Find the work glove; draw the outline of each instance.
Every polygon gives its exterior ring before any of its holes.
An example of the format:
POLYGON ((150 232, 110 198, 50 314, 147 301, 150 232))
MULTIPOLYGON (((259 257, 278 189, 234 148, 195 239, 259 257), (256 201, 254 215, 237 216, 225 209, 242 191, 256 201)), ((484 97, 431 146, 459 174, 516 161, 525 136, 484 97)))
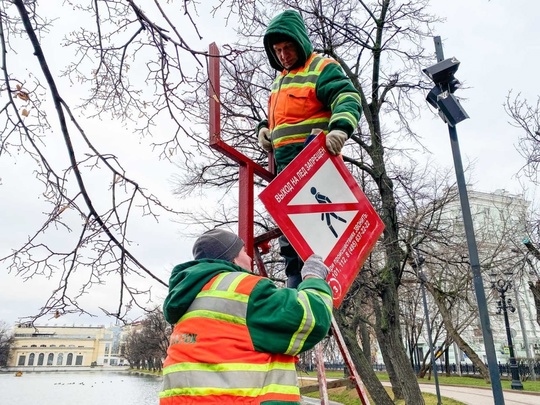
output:
POLYGON ((340 153, 343 146, 345 142, 348 138, 347 134, 344 131, 335 129, 329 132, 326 136, 326 146, 329 152, 333 155, 337 155, 340 153))
POLYGON ((301 275, 303 280, 310 276, 318 278, 325 280, 328 275, 329 271, 328 267, 324 263, 321 256, 313 254, 306 260, 303 267, 302 266, 301 275))
POLYGON ((261 127, 258 133, 258 138, 259 144, 261 148, 268 152, 272 151, 272 143, 270 139, 270 130, 265 127, 261 127))

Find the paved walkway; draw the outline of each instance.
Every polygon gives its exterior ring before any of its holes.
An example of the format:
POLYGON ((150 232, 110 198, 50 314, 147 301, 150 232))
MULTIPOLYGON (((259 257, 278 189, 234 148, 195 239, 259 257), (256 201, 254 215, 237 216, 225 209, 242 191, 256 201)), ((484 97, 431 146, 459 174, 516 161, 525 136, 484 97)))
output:
MULTIPOLYGON (((321 401, 320 399, 302 396, 301 401, 302 401, 301 404, 304 405, 320 405, 321 401)), ((343 404, 333 401, 329 401, 329 405, 343 405, 343 404)))
MULTIPOLYGON (((454 399, 468 405, 489 405, 494 404, 493 393, 490 387, 482 388, 478 388, 459 386, 440 385, 439 388, 441 397, 445 397, 454 399)), ((540 405, 540 393, 534 393, 511 390, 504 390, 503 393, 505 405, 540 405)), ((422 392, 430 393, 436 395, 436 388, 434 384, 424 384, 420 383, 419 385, 422 392)), ((316 405, 320 404, 320 400, 306 397, 302 397, 302 405, 316 405)), ((383 385, 390 386, 390 382, 382 382, 383 385)), ((339 405, 339 403, 331 402, 330 405, 339 405)), ((304 377, 304 379, 312 379, 309 377, 304 377)))
MULTIPOLYGON (((441 397, 446 397, 454 399, 469 405, 485 405, 494 404, 493 393, 491 388, 474 388, 459 386, 453 386, 439 385, 441 397)), ((540 393, 537 394, 525 393, 518 391, 510 391, 504 390, 503 393, 505 405, 540 405, 540 393)), ((434 384, 420 384, 421 391, 429 393, 436 394, 436 388, 434 384)))

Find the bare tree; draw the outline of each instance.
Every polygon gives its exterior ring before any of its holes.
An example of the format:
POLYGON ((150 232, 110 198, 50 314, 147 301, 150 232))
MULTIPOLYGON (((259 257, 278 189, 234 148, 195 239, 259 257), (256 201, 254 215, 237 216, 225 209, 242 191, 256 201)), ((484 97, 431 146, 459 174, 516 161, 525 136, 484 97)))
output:
MULTIPOLYGON (((538 269, 538 262, 540 262, 540 252, 538 249, 537 244, 533 243, 530 239, 526 239, 524 243, 528 252, 524 252, 521 261, 523 265, 521 267, 530 274, 534 275, 532 281, 529 281, 528 285, 532 293, 536 309, 536 319, 538 324, 540 325, 540 272, 538 269)), ((533 235, 537 237, 538 233, 538 227, 530 234, 531 238, 533 235)), ((517 252, 522 252, 518 249, 516 249, 517 252)))
POLYGON ((0 367, 6 367, 10 359, 11 348, 13 344, 14 340, 13 333, 12 335, 11 329, 4 321, 0 321, 0 367))
MULTIPOLYGON (((7 264, 8 270, 25 279, 41 276, 58 282, 41 311, 30 318, 88 312, 80 303, 80 298, 89 292, 93 286, 114 283, 118 286, 116 305, 101 307, 104 313, 129 322, 134 308, 148 309, 153 286, 167 287, 167 281, 152 269, 148 268, 134 252, 133 246, 142 241, 135 239, 134 224, 147 218, 156 222, 165 216, 181 217, 183 213, 165 205, 143 185, 128 176, 118 157, 95 144, 90 121, 115 120, 132 129, 135 143, 142 136, 153 137, 153 147, 163 159, 178 157, 191 160, 194 156, 186 139, 197 139, 195 130, 185 122, 186 96, 199 83, 190 81, 193 73, 205 66, 206 47, 201 51, 190 45, 183 35, 188 27, 194 34, 196 44, 201 40, 197 24, 198 3, 190 1, 161 4, 157 2, 144 2, 144 9, 133 1, 92 0, 87 2, 71 1, 46 2, 15 0, 1 0, 0 5, 0 35, 3 107, 0 111, 0 157, 29 158, 41 187, 36 193, 46 205, 45 219, 21 246, 15 246, 0 259, 7 264), (67 61, 64 70, 55 69, 58 55, 46 53, 42 44, 57 21, 48 18, 55 10, 66 25, 77 20, 73 30, 66 33, 60 44, 55 38, 58 51, 73 50, 73 59, 67 61), (71 85, 89 93, 81 100, 72 101, 71 85), (25 72, 16 66, 22 57, 26 61, 25 72), (55 234, 63 240, 61 244, 52 243, 55 234), (169 130, 160 131, 165 122, 169 130), (182 24, 181 32, 175 24, 182 24)), ((226 5, 218 1, 204 13, 208 17, 226 5)), ((232 58, 234 51, 223 56, 232 58)))
POLYGON ((132 368, 142 368, 156 370, 161 370, 163 365, 162 362, 166 356, 169 343, 169 337, 172 330, 171 326, 166 321, 161 310, 158 308, 148 314, 143 320, 132 326, 124 345, 124 355, 132 368))
MULTIPOLYGON (((412 238, 414 244, 426 258, 425 269, 428 281, 426 285, 439 309, 448 335, 469 358, 486 381, 489 382, 489 374, 486 366, 473 347, 480 347, 481 341, 474 336, 481 336, 476 300, 472 294, 472 277, 461 213, 456 197, 455 187, 448 190, 452 197, 433 211, 427 210, 428 216, 421 209, 416 216, 417 227, 423 229, 422 235, 417 235, 412 238), (433 219, 437 218, 437 224, 431 230, 425 225, 433 219)), ((527 222, 527 204, 521 196, 511 196, 504 192, 489 194, 472 191, 469 196, 474 216, 474 226, 486 286, 490 283, 490 274, 506 272, 508 268, 519 269, 519 261, 524 262, 517 247, 525 231, 527 222)), ((518 280, 525 276, 520 270, 513 277, 518 280)), ((490 296, 490 304, 497 297, 490 296)))
MULTIPOLYGON (((415 103, 414 93, 429 87, 420 74, 422 68, 432 63, 431 55, 425 54, 421 41, 431 35, 429 24, 437 20, 426 12, 427 1, 411 3, 396 1, 385 1, 370 4, 354 1, 337 2, 331 1, 271 1, 266 9, 248 8, 241 14, 239 30, 245 40, 234 48, 243 51, 233 66, 222 63, 222 114, 221 136, 228 142, 261 163, 266 157, 260 152, 253 152, 256 140, 253 131, 256 122, 265 117, 265 106, 274 73, 270 73, 268 63, 261 56, 261 35, 276 10, 290 8, 298 10, 304 17, 316 50, 338 60, 361 94, 364 116, 360 127, 345 150, 344 159, 359 178, 365 175, 364 189, 368 192, 385 225, 382 247, 382 259, 371 269, 376 277, 372 303, 376 334, 390 372, 395 398, 405 398, 407 403, 422 404, 423 399, 408 359, 402 343, 398 291, 406 255, 400 240, 398 206, 395 183, 401 171, 389 162, 410 159, 406 150, 396 147, 398 140, 416 141, 417 137, 410 129, 407 119, 418 116, 421 107, 415 103)), ((220 185, 229 176, 235 176, 233 170, 223 171, 227 168, 219 156, 209 155, 206 151, 207 162, 185 162, 191 176, 177 188, 184 193, 187 185, 220 185)), ((355 365, 370 364, 357 349, 356 329, 343 320, 354 331, 348 341, 356 354, 355 365)), ((197 110, 201 119, 206 115, 206 104, 200 104, 197 110)), ((369 367, 363 367, 363 377, 368 379, 369 367)), ((193 101, 204 100, 201 92, 193 101)), ((365 383, 372 394, 376 388, 365 383)))
MULTIPOLYGON (((525 174, 534 184, 538 185, 540 180, 538 176, 540 161, 540 96, 537 97, 536 102, 532 102, 523 97, 520 93, 514 94, 512 91, 508 93, 504 106, 506 112, 510 118, 513 126, 522 130, 518 145, 518 150, 525 160, 522 170, 525 174)), ((531 229, 528 233, 528 239, 527 250, 533 258, 532 262, 528 257, 523 258, 527 261, 529 269, 536 274, 536 280, 529 282, 529 287, 534 297, 537 313, 537 321, 540 326, 540 276, 536 267, 533 263, 534 260, 539 260, 540 256, 536 247, 540 241, 538 229, 540 222, 538 219, 531 219, 530 224, 531 229)))
POLYGON ((522 170, 536 185, 539 180, 538 176, 540 161, 540 96, 535 103, 531 103, 520 94, 514 95, 513 92, 509 92, 504 103, 504 107, 511 120, 512 125, 523 130, 518 143, 518 150, 525 160, 522 170))

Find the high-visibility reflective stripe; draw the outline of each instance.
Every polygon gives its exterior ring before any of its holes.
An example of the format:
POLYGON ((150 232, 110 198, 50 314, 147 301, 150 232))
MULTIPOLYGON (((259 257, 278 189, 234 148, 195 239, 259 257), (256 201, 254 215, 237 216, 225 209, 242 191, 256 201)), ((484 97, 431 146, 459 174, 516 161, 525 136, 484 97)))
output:
POLYGON ((307 119, 295 124, 281 124, 275 127, 274 132, 279 132, 282 136, 291 135, 295 134, 294 130, 299 131, 295 133, 305 133, 309 134, 314 125, 318 128, 323 126, 328 125, 328 117, 326 116, 320 117, 307 119))
MULTIPOLYGON (((249 274, 244 273, 236 274, 233 278, 234 273, 231 273, 230 277, 231 281, 227 291, 232 292, 236 291, 237 288, 241 281, 245 279, 245 278, 249 276, 249 274)), ((247 298, 247 295, 243 295, 246 296, 247 298)))
MULTIPOLYGON (((315 327, 316 321, 313 315, 313 311, 310 304, 306 291, 308 290, 304 290, 298 293, 299 302, 304 308, 305 317, 303 319, 302 323, 297 331, 293 336, 289 344, 286 354, 295 355, 299 353, 302 349, 308 336, 313 328, 315 327)), ((309 291, 318 295, 319 295, 330 312, 332 311, 332 306, 333 300, 331 296, 314 289, 309 289, 309 291)))
POLYGON ((292 337, 286 352, 286 354, 295 355, 299 353, 303 347, 304 344, 307 337, 315 325, 315 320, 313 316, 313 312, 310 305, 308 295, 303 291, 298 292, 298 299, 299 303, 303 306, 304 310, 304 316, 298 330, 294 334, 292 337))
POLYGON ((204 290, 199 293, 196 298, 201 298, 214 297, 233 300, 241 302, 246 302, 249 300, 249 296, 246 294, 238 293, 233 291, 213 290, 204 290))
POLYGON ((271 90, 272 94, 276 92, 281 88, 294 87, 310 87, 314 88, 317 80, 321 73, 324 66, 329 63, 334 63, 324 58, 319 55, 315 55, 309 65, 307 70, 296 73, 289 73, 284 76, 280 76, 272 83, 271 90))
POLYGON ((348 121, 353 127, 357 121, 355 117, 351 113, 347 112, 342 112, 340 113, 336 113, 332 114, 331 121, 329 122, 332 122, 341 119, 348 121))
POLYGON ((182 317, 180 321, 184 321, 188 319, 197 318, 195 317, 207 318, 229 322, 235 324, 242 325, 246 325, 245 317, 238 317, 232 316, 228 314, 215 312, 216 311, 191 311, 182 317))
POLYGON ((312 73, 308 74, 298 74, 291 76, 287 76, 277 83, 275 81, 272 85, 271 92, 276 93, 281 89, 296 87, 301 88, 307 87, 314 88, 320 74, 321 73, 312 73))
POLYGON ((176 388, 160 392, 158 397, 163 398, 174 396, 189 396, 200 397, 200 401, 204 404, 204 397, 211 396, 230 395, 244 397, 258 397, 274 393, 277 394, 287 394, 299 397, 299 390, 297 386, 285 386, 275 384, 277 385, 270 385, 260 388, 262 389, 240 388, 234 388, 218 390, 214 390, 210 387, 202 387, 176 388))
POLYGON ((316 294, 322 299, 326 306, 330 311, 332 311, 333 299, 331 295, 325 293, 315 289, 311 288, 303 290, 304 291, 309 291, 314 294, 316 294))
POLYGON ((216 277, 209 290, 220 291, 230 291, 234 292, 239 283, 245 278, 249 276, 249 274, 245 273, 227 272, 229 273, 223 273, 216 277))
POLYGON ((329 310, 331 312, 332 312, 333 304, 333 297, 330 295, 317 290, 316 292, 323 300, 326 306, 329 310))
POLYGON ((304 142, 305 138, 310 134, 313 129, 321 129, 327 131, 329 118, 327 117, 312 119, 303 121, 299 124, 294 125, 288 124, 279 125, 271 132, 275 147, 280 142, 284 140, 283 138, 287 138, 287 140, 294 139, 299 139, 299 141, 304 142))
POLYGON ((163 375, 165 375, 172 372, 193 370, 200 371, 208 371, 212 372, 223 371, 237 371, 241 370, 262 371, 280 370, 284 371, 295 370, 295 367, 293 363, 278 361, 273 361, 269 363, 267 362, 262 364, 248 363, 220 363, 216 364, 200 363, 194 363, 186 362, 174 364, 164 368, 163 371, 163 375))
POLYGON ((334 109, 336 104, 343 101, 344 99, 348 98, 352 98, 359 103, 361 103, 361 99, 359 95, 357 93, 349 92, 345 92, 338 95, 332 104, 331 107, 332 111, 334 109))
POLYGON ((268 370, 268 365, 259 366, 256 371, 250 364, 237 364, 238 370, 233 370, 230 364, 224 364, 212 365, 217 371, 204 370, 199 367, 193 367, 193 369, 177 370, 187 363, 175 364, 177 371, 169 371, 163 373, 163 390, 165 391, 179 387, 187 387, 191 388, 198 387, 212 388, 221 390, 232 389, 249 389, 253 391, 258 391, 262 388, 273 385, 291 386, 296 387, 298 378, 293 364, 287 365, 289 369, 272 369, 268 370), (228 370, 218 370, 222 366, 228 370))
POLYGON ((203 296, 199 296, 191 305, 185 315, 186 315, 193 311, 201 311, 199 310, 213 311, 221 313, 226 313, 237 317, 241 317, 245 318, 247 309, 247 300, 237 300, 227 297, 203 296))

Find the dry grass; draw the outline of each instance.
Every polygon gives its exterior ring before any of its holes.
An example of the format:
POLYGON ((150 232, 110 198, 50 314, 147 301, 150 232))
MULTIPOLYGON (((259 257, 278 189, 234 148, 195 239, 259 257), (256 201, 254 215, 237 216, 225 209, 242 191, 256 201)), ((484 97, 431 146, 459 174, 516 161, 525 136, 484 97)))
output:
MULTIPOLYGON (((356 389, 352 388, 342 387, 328 390, 329 395, 329 399, 346 405, 357 405, 361 403, 356 389)), ((426 405, 437 405, 437 399, 436 395, 425 393, 423 393, 424 400, 426 405)), ((463 403, 450 398, 442 397, 443 403, 446 405, 464 405, 463 403)), ((317 381, 312 381, 300 380, 300 385, 302 386, 315 384, 317 381)), ((305 395, 314 398, 319 398, 319 393, 318 392, 305 395)), ((405 405, 404 400, 400 400, 394 403, 397 405, 405 405)), ((390 396, 392 397, 391 387, 385 387, 390 396)), ((373 400, 368 396, 370 403, 373 404, 373 400)))

